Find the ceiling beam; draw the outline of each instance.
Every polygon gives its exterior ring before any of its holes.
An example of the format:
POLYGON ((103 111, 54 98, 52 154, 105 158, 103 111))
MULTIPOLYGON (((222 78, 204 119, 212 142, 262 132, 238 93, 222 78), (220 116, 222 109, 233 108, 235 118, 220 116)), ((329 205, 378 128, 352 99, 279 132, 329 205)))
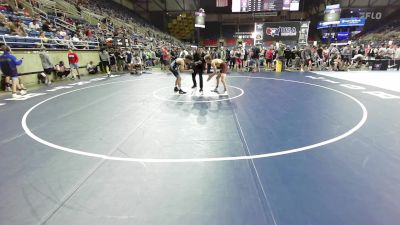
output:
POLYGON ((182 11, 185 11, 184 5, 183 7, 180 2, 178 1, 180 0, 175 0, 176 3, 182 11))
POLYGON ((166 7, 165 9, 165 5, 164 3, 164 8, 162 4, 157 1, 159 0, 153 0, 152 2, 163 11, 167 11, 166 7))
MULTIPOLYGON (((132 0, 133 6, 136 6, 146 12, 149 12, 146 10, 147 9, 143 7, 143 6, 139 4, 137 0, 132 0)), ((136 11, 135 8, 134 10, 136 11)))

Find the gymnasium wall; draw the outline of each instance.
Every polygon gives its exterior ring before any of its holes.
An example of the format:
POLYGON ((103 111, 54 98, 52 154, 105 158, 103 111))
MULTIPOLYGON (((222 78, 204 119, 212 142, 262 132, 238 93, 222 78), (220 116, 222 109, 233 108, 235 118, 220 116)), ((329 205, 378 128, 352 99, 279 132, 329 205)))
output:
MULTIPOLYGON (((39 55, 39 51, 25 51, 14 50, 12 53, 19 59, 24 58, 22 65, 17 67, 20 74, 27 73, 35 73, 21 76, 22 81, 28 86, 31 86, 37 84, 37 72, 43 71, 41 61, 39 55)), ((76 51, 80 60, 79 61, 79 66, 86 66, 91 60, 95 64, 99 63, 99 51, 90 51, 86 50, 84 51, 76 51)), ((48 52, 53 65, 54 65, 63 60, 65 64, 68 68, 68 59, 67 57, 68 51, 50 51, 48 52)), ((83 74, 87 74, 87 70, 83 68, 79 70, 83 74)))

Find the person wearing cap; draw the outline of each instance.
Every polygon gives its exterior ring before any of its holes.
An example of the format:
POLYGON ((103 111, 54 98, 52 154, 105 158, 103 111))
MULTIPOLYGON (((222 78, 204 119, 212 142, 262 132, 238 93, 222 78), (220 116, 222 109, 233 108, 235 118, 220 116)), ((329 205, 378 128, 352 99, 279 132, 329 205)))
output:
POLYGON ((3 53, 0 57, 0 66, 2 73, 6 76, 7 76, 11 77, 12 81, 12 97, 14 98, 18 98, 22 95, 26 94, 26 89, 24 88, 20 91, 20 95, 17 94, 17 88, 19 85, 19 81, 18 77, 19 75, 17 70, 17 66, 21 65, 23 63, 22 59, 18 60, 13 54, 12 56, 11 50, 9 46, 4 45, 0 47, 2 48, 0 49, 4 52, 3 53))

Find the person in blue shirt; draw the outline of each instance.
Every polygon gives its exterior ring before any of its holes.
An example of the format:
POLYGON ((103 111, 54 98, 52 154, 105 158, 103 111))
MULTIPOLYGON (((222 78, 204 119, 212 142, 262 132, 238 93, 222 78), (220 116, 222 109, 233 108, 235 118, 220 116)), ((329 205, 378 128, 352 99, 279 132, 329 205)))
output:
MULTIPOLYGON (((11 50, 9 46, 3 45, 0 50, 4 52, 3 53, 0 57, 0 67, 2 72, 4 76, 8 76, 11 77, 12 81, 12 94, 13 98, 17 98, 21 96, 17 94, 17 86, 19 86, 19 82, 18 75, 17 66, 21 65, 23 61, 22 62, 23 59, 18 60, 15 56, 11 54, 11 50)), ((20 93, 22 95, 26 94, 26 90, 21 90, 20 93)))

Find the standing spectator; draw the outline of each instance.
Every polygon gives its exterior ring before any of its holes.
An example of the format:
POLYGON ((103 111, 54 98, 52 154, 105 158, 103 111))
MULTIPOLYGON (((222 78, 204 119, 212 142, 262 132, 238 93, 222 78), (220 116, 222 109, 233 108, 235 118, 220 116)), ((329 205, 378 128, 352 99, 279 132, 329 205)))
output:
POLYGON ((253 54, 252 55, 252 59, 253 59, 255 63, 255 67, 253 71, 256 72, 256 71, 260 72, 260 65, 259 61, 260 55, 260 48, 258 46, 254 46, 252 50, 253 54))
POLYGON ((26 90, 20 90, 20 95, 17 94, 17 86, 19 86, 19 80, 18 75, 17 66, 21 65, 23 61, 22 62, 23 58, 19 60, 13 55, 11 54, 11 50, 8 46, 4 45, 1 48, 2 52, 3 50, 3 55, 0 56, 0 65, 2 73, 6 76, 7 76, 11 77, 12 81, 12 97, 14 98, 18 98, 22 95, 26 94, 26 90))
POLYGON ((72 79, 75 79, 74 72, 73 74, 73 69, 75 69, 77 74, 78 79, 80 79, 79 67, 78 62, 79 62, 79 58, 77 54, 70 48, 69 51, 68 56, 69 64, 71 69, 72 75, 72 79))
POLYGON ((348 66, 350 64, 352 56, 352 49, 350 45, 348 43, 343 49, 342 51, 343 61, 346 66, 348 66))
POLYGON ((225 61, 226 59, 226 51, 225 51, 223 46, 222 45, 219 53, 219 58, 225 61))
POLYGON ((53 65, 48 54, 45 49, 46 48, 42 48, 42 49, 39 54, 41 60, 42 66, 44 70, 44 74, 46 79, 45 83, 48 85, 49 85, 51 84, 51 80, 50 76, 54 70, 53 65))
POLYGON ((116 68, 117 60, 116 56, 114 52, 116 50, 111 50, 113 51, 109 53, 110 63, 111 71, 115 71, 116 73, 117 69, 116 68))
POLYGON ((170 53, 166 47, 163 47, 162 52, 162 61, 163 65, 162 63, 161 67, 163 70, 167 70, 169 66, 170 62, 170 53))
POLYGON ((273 56, 274 52, 272 46, 265 52, 266 66, 266 70, 272 70, 272 66, 273 56))
POLYGON ((291 51, 290 46, 286 46, 286 49, 284 51, 285 62, 286 68, 290 67, 288 66, 291 65, 292 52, 291 51))
POLYGON ((117 61, 117 71, 122 71, 120 72, 124 71, 125 57, 125 53, 120 49, 121 50, 117 50, 117 52, 115 54, 117 61))
POLYGON ((379 48, 376 58, 377 59, 382 59, 386 56, 387 50, 387 49, 385 44, 382 44, 381 48, 379 48))
POLYGON ((132 57, 133 57, 132 53, 130 49, 127 49, 125 53, 125 67, 129 70, 127 71, 131 71, 132 67, 132 57))
POLYGON ((100 57, 100 63, 102 70, 106 72, 108 76, 108 78, 111 74, 110 57, 109 53, 105 50, 107 49, 102 49, 99 55, 100 57))
MULTIPOLYGON (((232 71, 235 67, 236 60, 235 53, 234 49, 231 49, 229 54, 230 56, 229 67, 232 71)), ((211 64, 208 64, 207 62, 207 73, 210 73, 208 68, 211 68, 211 64)))

